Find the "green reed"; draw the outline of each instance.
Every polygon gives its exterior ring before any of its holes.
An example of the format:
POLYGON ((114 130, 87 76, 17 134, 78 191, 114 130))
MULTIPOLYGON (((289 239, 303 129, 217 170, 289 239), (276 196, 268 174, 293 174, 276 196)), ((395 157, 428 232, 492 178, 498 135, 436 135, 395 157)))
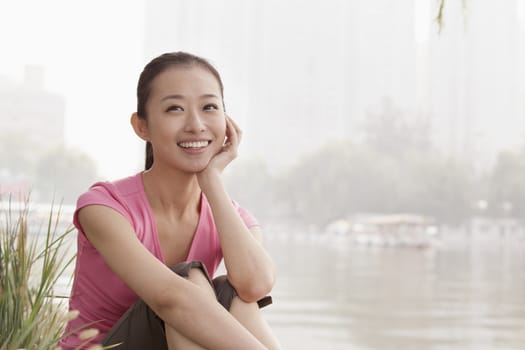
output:
POLYGON ((31 349, 54 349, 62 334, 67 318, 64 307, 61 307, 58 297, 54 295, 54 288, 59 277, 64 273, 66 268, 74 261, 74 257, 66 258, 67 238, 74 229, 71 225, 65 229, 60 223, 60 205, 57 211, 51 206, 46 222, 42 223, 41 232, 31 232, 28 239, 28 223, 31 219, 30 204, 28 199, 21 204, 8 200, 6 208, 0 206, 0 350, 31 349))

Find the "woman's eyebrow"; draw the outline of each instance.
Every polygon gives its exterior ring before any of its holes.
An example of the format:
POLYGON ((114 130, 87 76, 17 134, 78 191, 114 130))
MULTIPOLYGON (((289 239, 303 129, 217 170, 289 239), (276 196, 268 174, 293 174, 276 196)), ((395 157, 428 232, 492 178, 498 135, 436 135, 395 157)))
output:
POLYGON ((205 95, 201 95, 200 99, 201 97, 201 99, 210 98, 215 98, 219 99, 219 97, 217 95, 213 94, 203 94, 205 95))
MULTIPOLYGON (((162 98, 161 101, 164 101, 170 99, 178 99, 180 100, 185 98, 184 95, 177 94, 175 95, 168 95, 162 98)), ((213 94, 204 94, 199 97, 202 99, 209 98, 213 98, 220 99, 217 95, 213 94)))
POLYGON ((163 101, 170 99, 184 99, 184 96, 182 95, 168 95, 164 97, 160 100, 163 101))

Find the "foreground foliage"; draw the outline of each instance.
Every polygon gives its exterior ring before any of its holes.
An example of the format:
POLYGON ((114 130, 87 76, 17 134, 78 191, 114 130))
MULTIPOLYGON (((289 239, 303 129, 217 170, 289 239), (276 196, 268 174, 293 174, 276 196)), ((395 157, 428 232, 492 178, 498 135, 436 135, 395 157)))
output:
POLYGON ((67 318, 58 298, 54 294, 54 288, 58 279, 72 262, 75 256, 67 259, 65 251, 68 235, 73 231, 73 227, 63 228, 60 222, 60 210, 55 212, 51 207, 47 222, 43 224, 44 232, 27 232, 33 229, 33 222, 30 213, 29 200, 21 203, 9 201, 1 202, 0 211, 1 215, 0 220, 0 350, 7 350, 23 348, 28 349, 48 349, 55 348, 57 342, 60 338, 67 318))

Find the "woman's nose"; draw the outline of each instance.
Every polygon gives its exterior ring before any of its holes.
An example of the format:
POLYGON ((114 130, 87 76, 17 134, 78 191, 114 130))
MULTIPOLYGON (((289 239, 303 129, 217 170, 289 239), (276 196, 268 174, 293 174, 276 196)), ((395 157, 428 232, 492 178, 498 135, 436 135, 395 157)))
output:
POLYGON ((190 111, 187 115, 185 126, 185 131, 188 132, 201 132, 205 130, 205 126, 200 115, 199 115, 198 111, 190 111))

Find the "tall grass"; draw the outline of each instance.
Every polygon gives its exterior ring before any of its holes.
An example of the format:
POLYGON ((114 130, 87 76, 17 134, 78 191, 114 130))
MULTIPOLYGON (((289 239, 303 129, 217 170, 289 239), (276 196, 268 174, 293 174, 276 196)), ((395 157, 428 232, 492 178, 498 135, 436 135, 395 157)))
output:
POLYGON ((28 226, 32 229, 34 225, 27 225, 31 221, 29 200, 25 200, 21 203, 9 201, 0 207, 0 350, 29 349, 35 350, 46 349, 54 349, 62 334, 67 318, 64 307, 58 303, 53 291, 58 279, 73 261, 75 256, 66 259, 67 238, 74 229, 71 225, 66 228, 61 224, 61 217, 60 206, 56 212, 51 204, 48 220, 43 222, 39 232, 28 232, 28 226))

